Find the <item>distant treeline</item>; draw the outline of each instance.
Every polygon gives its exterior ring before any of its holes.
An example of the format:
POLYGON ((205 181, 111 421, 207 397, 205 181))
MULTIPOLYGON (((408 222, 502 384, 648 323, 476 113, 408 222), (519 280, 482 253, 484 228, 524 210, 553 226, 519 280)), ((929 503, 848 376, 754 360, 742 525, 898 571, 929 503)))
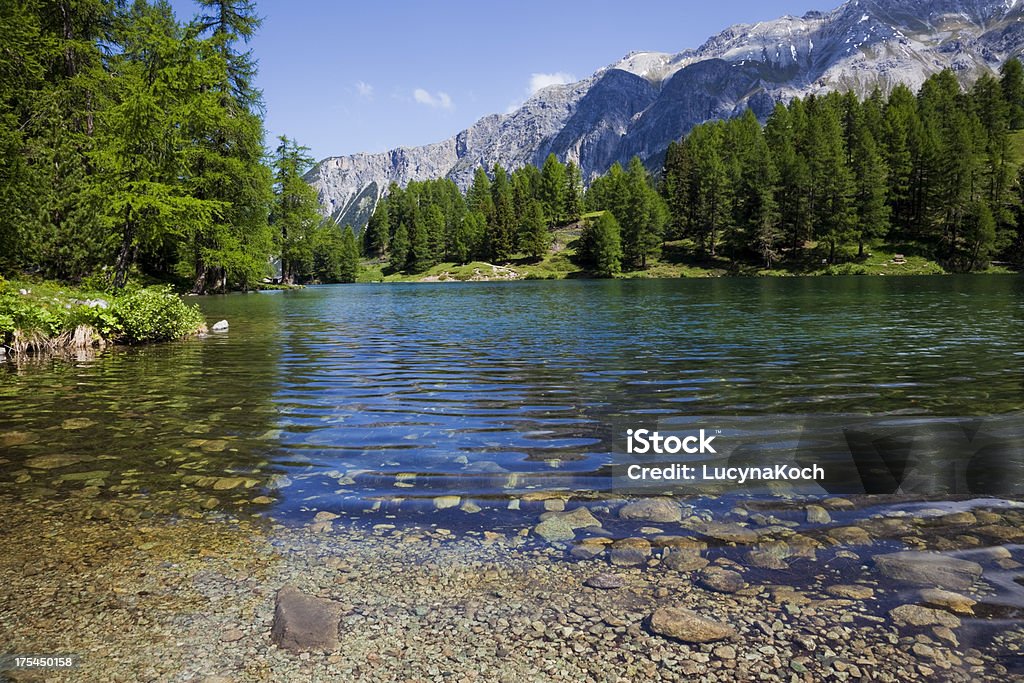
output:
POLYGON ((509 173, 498 164, 489 173, 480 167, 464 196, 450 179, 416 182, 403 189, 393 184, 373 215, 363 236, 366 255, 387 259, 394 271, 420 272, 439 262, 507 261, 515 256, 542 258, 550 246, 550 228, 577 221, 589 211, 576 251, 580 263, 601 275, 612 275, 624 269, 643 269, 667 242, 689 241, 699 255, 770 267, 781 261, 800 261, 814 248, 831 263, 863 255, 868 245, 881 240, 917 249, 955 271, 985 268, 995 256, 1019 263, 1024 255, 1024 176, 1018 170, 1024 158, 1024 145, 1015 148, 1012 132, 1024 128, 1024 69, 1016 59, 1005 64, 1000 80, 986 74, 966 93, 950 70, 928 78, 917 95, 898 85, 887 98, 878 90, 862 101, 853 93, 812 96, 778 105, 763 127, 750 111, 736 118, 702 124, 668 148, 660 177, 654 180, 637 158, 624 170, 618 163, 584 190, 579 168, 549 156, 541 169, 528 166, 509 173))
POLYGON ((1017 261, 1021 258, 1022 199, 1021 150, 1013 149, 1011 132, 1024 128, 1024 70, 1016 59, 1004 66, 1001 80, 985 74, 966 94, 948 69, 928 79, 916 96, 905 86, 897 86, 887 98, 877 91, 862 102, 852 93, 809 97, 778 105, 763 128, 751 115, 697 126, 683 141, 671 145, 666 156, 661 188, 670 212, 669 238, 691 237, 710 255, 724 249, 736 257, 757 257, 768 267, 782 255, 795 256, 811 242, 825 244, 828 260, 835 261, 841 248, 856 244, 859 254, 873 240, 917 243, 952 270, 969 271, 985 266, 995 254, 1017 261))
POLYGON ((301 178, 312 163, 301 146, 283 137, 272 155, 264 147, 262 94, 255 87, 256 63, 244 45, 260 25, 253 0, 198 0, 201 12, 189 22, 179 22, 167 2, 94 0, 8 0, 0 3, 0 273, 20 272, 122 288, 133 272, 182 281, 197 293, 252 286, 269 274, 271 256, 281 256, 285 281, 354 279, 358 258, 354 236, 320 219, 315 193, 301 178))

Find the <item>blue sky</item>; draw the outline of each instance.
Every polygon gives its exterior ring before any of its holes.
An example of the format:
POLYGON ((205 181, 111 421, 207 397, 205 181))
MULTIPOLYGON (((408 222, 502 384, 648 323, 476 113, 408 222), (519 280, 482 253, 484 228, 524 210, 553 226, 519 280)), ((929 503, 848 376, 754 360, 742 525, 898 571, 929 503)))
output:
MULTIPOLYGON (((534 86, 571 78, 578 80, 636 50, 675 52, 702 44, 705 39, 734 23, 749 23, 838 5, 840 0, 731 0, 707 2, 651 0, 641 5, 622 0, 582 2, 522 0, 515 2, 396 0, 381 2, 321 0, 256 0, 265 23, 251 45, 260 63, 259 86, 263 89, 267 106, 268 143, 283 133, 310 147, 315 158, 361 152, 374 152, 444 140, 488 113, 504 112, 527 97, 534 86)), ((196 12, 193 0, 170 0, 180 18, 189 18, 196 12)))

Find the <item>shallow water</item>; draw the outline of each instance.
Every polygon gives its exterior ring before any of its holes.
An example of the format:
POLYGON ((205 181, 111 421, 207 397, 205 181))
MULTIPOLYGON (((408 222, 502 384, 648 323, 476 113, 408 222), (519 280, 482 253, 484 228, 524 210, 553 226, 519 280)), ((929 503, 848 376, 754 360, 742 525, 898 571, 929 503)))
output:
POLYGON ((507 499, 531 490, 607 491, 613 424, 698 415, 846 414, 960 416, 1019 413, 1024 405, 1024 279, 1007 276, 926 278, 817 278, 357 285, 199 299, 209 321, 228 318, 231 331, 181 343, 109 352, 71 362, 57 359, 7 366, 0 378, 0 491, 42 499, 85 488, 101 496, 189 492, 198 504, 233 509, 256 498, 258 509, 282 520, 308 521, 310 510, 357 513, 377 503, 389 514, 420 514, 437 495, 454 494, 487 507, 504 508, 507 499), (56 454, 68 457, 56 463, 39 458, 56 454))

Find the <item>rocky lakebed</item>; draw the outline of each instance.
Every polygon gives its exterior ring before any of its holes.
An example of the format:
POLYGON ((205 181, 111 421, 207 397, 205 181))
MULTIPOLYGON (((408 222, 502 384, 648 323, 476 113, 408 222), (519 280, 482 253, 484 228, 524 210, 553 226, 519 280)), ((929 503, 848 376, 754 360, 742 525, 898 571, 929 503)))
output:
POLYGON ((459 496, 437 496, 416 516, 373 505, 360 516, 310 508, 304 524, 286 524, 238 505, 234 512, 200 502, 169 510, 179 503, 166 492, 163 502, 141 493, 110 498, 87 486, 63 499, 3 495, 0 630, 7 653, 80 655, 80 667, 71 671, 3 672, 12 681, 180 681, 210 683, 257 681, 748 681, 1024 681, 1024 585, 1024 507, 1001 500, 913 501, 891 497, 732 501, 730 508, 714 507, 711 500, 579 498, 568 490, 526 493, 509 502, 502 516, 459 496))

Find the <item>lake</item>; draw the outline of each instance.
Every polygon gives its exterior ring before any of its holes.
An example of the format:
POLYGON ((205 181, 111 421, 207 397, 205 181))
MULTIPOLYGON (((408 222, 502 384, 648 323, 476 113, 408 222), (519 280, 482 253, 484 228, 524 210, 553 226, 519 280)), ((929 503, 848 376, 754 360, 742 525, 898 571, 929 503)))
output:
POLYGON ((214 507, 250 504, 280 520, 306 520, 311 509, 353 514, 381 506, 390 514, 432 512, 432 499, 445 494, 497 509, 527 490, 606 491, 612 424, 687 416, 862 415, 979 416, 1020 412, 1024 404, 1024 279, 1011 277, 800 278, 351 285, 198 299, 209 321, 229 319, 230 331, 180 343, 111 351, 94 357, 8 365, 0 385, 3 488, 41 498, 92 486, 104 495, 170 494, 214 507))
POLYGON ((178 343, 0 364, 1 629, 12 652, 78 654, 88 680, 114 680, 112 661, 139 680, 392 680, 380 672, 406 667, 400 680, 460 663, 497 681, 497 666, 519 667, 518 681, 548 660, 569 668, 549 680, 647 680, 659 670, 670 680, 737 670, 744 681, 790 669, 816 681, 841 673, 881 680, 1024 680, 1024 460, 1020 445, 1024 398, 1024 278, 996 276, 932 278, 797 278, 352 285, 196 299, 210 323, 227 318, 229 331, 178 343), (797 444, 823 455, 830 482, 731 486, 674 484, 636 491, 618 484, 626 428, 705 427, 704 446, 746 441, 728 455, 728 465, 770 465, 797 444), (290 599, 332 615, 318 636, 338 644, 302 660, 279 648, 290 599), (862 454, 850 461, 832 456, 854 443, 862 454), (643 669, 623 669, 627 649, 643 669))

